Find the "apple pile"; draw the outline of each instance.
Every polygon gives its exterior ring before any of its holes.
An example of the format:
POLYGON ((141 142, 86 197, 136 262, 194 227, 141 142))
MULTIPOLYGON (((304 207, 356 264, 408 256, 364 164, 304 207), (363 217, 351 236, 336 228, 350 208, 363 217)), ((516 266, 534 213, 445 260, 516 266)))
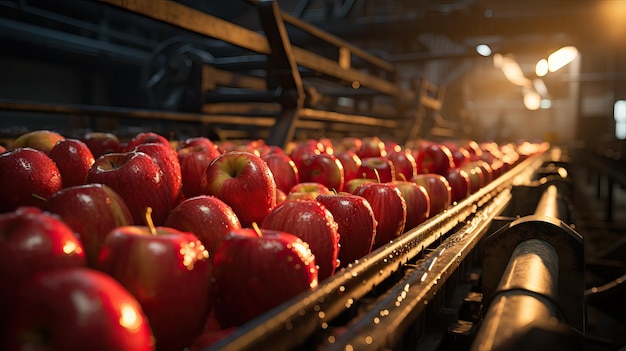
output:
POLYGON ((6 283, 0 297, 0 349, 33 348, 84 349, 91 336, 98 335, 99 344, 89 343, 89 349, 183 350, 203 348, 236 328, 297 294, 316 289, 320 281, 469 196, 533 153, 545 150, 546 144, 511 144, 418 140, 404 147, 379 137, 308 140, 292 143, 284 149, 256 141, 236 143, 215 143, 203 136, 174 141, 152 132, 140 133, 124 143, 112 133, 91 132, 76 140, 48 130, 37 130, 22 135, 0 154, 0 231, 0 279, 6 283))

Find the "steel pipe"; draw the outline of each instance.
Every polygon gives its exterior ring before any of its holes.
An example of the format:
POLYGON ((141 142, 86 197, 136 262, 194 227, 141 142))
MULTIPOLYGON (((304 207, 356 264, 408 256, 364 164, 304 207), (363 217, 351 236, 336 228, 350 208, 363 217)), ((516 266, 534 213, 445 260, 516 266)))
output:
POLYGON ((554 303, 558 296, 558 282, 559 260, 557 251, 546 241, 539 239, 529 239, 517 245, 497 288, 497 292, 492 301, 472 346, 472 350, 498 350, 510 342, 511 338, 538 320, 558 320, 560 315, 558 306, 554 303))

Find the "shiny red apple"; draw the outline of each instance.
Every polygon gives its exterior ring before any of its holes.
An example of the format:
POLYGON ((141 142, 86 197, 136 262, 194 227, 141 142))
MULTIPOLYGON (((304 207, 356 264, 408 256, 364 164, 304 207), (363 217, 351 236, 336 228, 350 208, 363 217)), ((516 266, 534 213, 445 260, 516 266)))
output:
POLYGON ((124 147, 124 151, 131 151, 138 145, 146 143, 160 143, 171 147, 171 144, 168 139, 161 135, 153 132, 142 132, 137 134, 132 138, 128 142, 124 147))
POLYGON ((13 142, 12 147, 13 149, 22 148, 31 148, 42 151, 47 154, 51 151, 55 144, 60 140, 64 139, 64 136, 57 132, 49 130, 35 130, 19 135, 13 142))
POLYGON ((42 151, 31 148, 17 148, 0 154, 0 199, 0 212, 9 212, 14 210, 20 206, 33 206, 42 207, 50 196, 62 188, 62 181, 60 171, 52 159, 42 151))
POLYGON ((163 173, 155 160, 150 156, 141 152, 132 151, 124 153, 111 153, 100 156, 91 167, 88 176, 88 183, 98 183, 107 185, 123 198, 132 215, 134 224, 145 224, 145 212, 148 207, 152 207, 152 220, 158 225, 162 224, 170 210, 170 192, 164 180, 163 173))
POLYGON ((280 205, 273 209, 261 224, 261 228, 281 231, 293 234, 300 238, 307 243, 315 256, 316 262, 319 268, 319 279, 323 280, 333 275, 338 265, 339 239, 338 226, 332 215, 323 205, 316 201, 308 199, 294 200, 288 199, 280 205))
POLYGON ((428 173, 445 174, 450 168, 454 168, 454 162, 451 151, 445 145, 431 141, 425 141, 420 143, 415 157, 417 166, 417 174, 423 174, 428 173))
POLYGON ((327 208, 330 211, 338 226, 340 250, 338 256, 340 263, 340 267, 344 267, 371 252, 376 235, 376 229, 377 223, 372 209, 369 203, 365 198, 347 193, 340 193, 336 194, 322 194, 315 199, 327 208))
POLYGON ((324 185, 319 183, 313 182, 307 182, 305 183, 299 183, 294 186, 290 190, 287 194, 287 199, 316 199, 318 195, 323 194, 329 194, 333 192, 324 185))
POLYGON ((15 300, 11 317, 11 322, 1 338, 0 348, 4 350, 85 350, 98 351, 121 350, 154 351, 154 340, 149 323, 136 299, 118 282, 110 276, 96 270, 87 268, 63 268, 41 273, 29 280, 20 289, 20 298, 15 300))
POLYGON ((361 139, 361 144, 360 148, 356 151, 357 155, 362 159, 372 157, 382 157, 386 156, 385 144, 380 138, 376 136, 370 137, 365 137, 361 139))
POLYGON ((169 205, 172 207, 176 205, 182 189, 182 181, 181 168, 177 154, 169 144, 157 143, 141 143, 133 148, 133 151, 138 152, 142 152, 152 157, 160 168, 163 175, 163 181, 168 192, 169 205))
POLYGON ((354 194, 365 198, 371 205, 377 223, 375 243, 373 249, 383 246, 403 233, 405 228, 407 211, 406 203, 400 191, 396 185, 392 183, 363 183, 356 188, 354 194))
POLYGON ((192 233, 198 237, 210 254, 214 253, 219 245, 231 231, 237 230, 241 229, 241 225, 237 217, 232 208, 215 196, 200 195, 185 200, 171 210, 164 224, 165 226, 192 233))
POLYGON ((287 154, 281 153, 269 153, 261 157, 267 164, 273 174, 276 185, 276 187, 285 193, 289 192, 291 188, 300 182, 299 171, 291 158, 287 154))
POLYGON ((17 289, 26 281, 40 272, 69 267, 82 267, 86 265, 85 251, 82 244, 70 227, 56 216, 34 207, 21 207, 11 212, 0 214, 0 268, 0 280, 2 284, 0 291, 0 331, 7 324, 6 316, 17 299, 19 301, 17 289))
POLYGON ((344 170, 344 187, 347 182, 353 179, 363 177, 359 173, 359 169, 362 163, 361 159, 357 156, 356 152, 350 150, 346 150, 336 155, 337 159, 341 162, 344 170))
POLYGON ((190 345, 202 329, 210 307, 210 283, 212 272, 212 266, 209 254, 200 240, 193 234, 166 227, 138 226, 123 226, 115 229, 108 235, 100 252, 97 268, 117 279, 139 302, 148 320, 155 337, 157 350, 180 350, 190 345))
POLYGON ((240 230, 233 231, 219 247, 214 258, 214 277, 213 290, 215 301, 215 312, 216 318, 222 328, 232 328, 243 324, 297 295, 318 288, 318 271, 316 267, 316 259, 306 243, 295 235, 275 230, 263 229, 256 230, 245 228, 240 230))
POLYGON ((344 173, 343 166, 339 160, 333 155, 325 153, 311 155, 309 158, 302 161, 298 168, 300 182, 315 182, 323 185, 338 192, 343 191, 344 183, 344 173))
POLYGON ((370 157, 362 159, 362 163, 358 171, 362 178, 372 179, 378 182, 384 183, 389 182, 395 180, 395 171, 393 163, 385 157, 370 157))
POLYGON ((417 174, 417 166, 416 161, 411 152, 407 150, 394 150, 387 153, 387 159, 392 163, 394 171, 394 179, 407 181, 417 174))
POLYGON ((276 186, 273 175, 265 162, 260 157, 248 152, 231 151, 220 155, 212 161, 206 170, 201 183, 201 189, 203 194, 216 196, 231 207, 244 227, 250 227, 253 222, 260 223, 276 205, 276 186))
POLYGON ((456 204, 471 194, 471 182, 469 174, 464 170, 459 168, 455 168, 449 170, 444 176, 448 182, 450 186, 451 190, 451 202, 456 204))
POLYGON ((81 139, 88 147, 92 153, 95 158, 107 153, 117 153, 122 152, 122 146, 120 141, 118 137, 114 134, 106 132, 87 132, 81 139))
POLYGON ((201 182, 206 169, 213 159, 221 154, 215 149, 207 149, 206 146, 198 144, 199 145, 191 145, 178 149, 177 153, 181 171, 182 185, 181 191, 186 198, 197 196, 201 194, 201 182))
POLYGON ((44 209, 59 216, 77 235, 84 247, 88 266, 94 267, 100 250, 106 237, 110 231, 117 227, 133 224, 133 219, 129 209, 122 197, 111 188, 102 184, 93 183, 84 185, 65 188, 52 195, 45 205, 44 209))
POLYGON ((399 189, 406 204, 406 218, 405 231, 413 228, 422 223, 429 218, 430 210, 430 198, 425 188, 411 181, 402 181, 398 180, 393 182, 399 189))
POLYGON ((355 191, 361 184, 366 183, 374 183, 378 181, 374 179, 362 178, 356 178, 347 182, 344 189, 346 192, 354 194, 355 191))
POLYGON ((61 175, 63 187, 68 187, 82 185, 86 184, 88 172, 95 160, 93 155, 86 144, 77 139, 66 138, 58 141, 50 151, 49 156, 55 163, 61 175))
POLYGON ((430 198, 430 212, 429 217, 433 217, 451 206, 452 200, 452 190, 448 182, 444 176, 433 173, 428 173, 426 174, 419 174, 412 178, 411 181, 425 188, 430 198))

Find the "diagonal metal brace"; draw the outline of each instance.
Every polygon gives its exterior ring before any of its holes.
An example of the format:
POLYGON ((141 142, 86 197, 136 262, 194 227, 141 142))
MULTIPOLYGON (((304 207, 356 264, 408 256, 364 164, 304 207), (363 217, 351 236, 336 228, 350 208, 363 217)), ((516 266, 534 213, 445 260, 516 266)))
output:
POLYGON ((268 72, 268 87, 273 88, 282 107, 281 111, 276 118, 276 122, 270 131, 267 143, 271 145, 286 146, 286 143, 293 139, 295 128, 299 115, 299 110, 303 107, 305 95, 302 81, 281 12, 276 1, 258 1, 258 9, 262 26, 271 49, 268 62, 270 66, 268 72))

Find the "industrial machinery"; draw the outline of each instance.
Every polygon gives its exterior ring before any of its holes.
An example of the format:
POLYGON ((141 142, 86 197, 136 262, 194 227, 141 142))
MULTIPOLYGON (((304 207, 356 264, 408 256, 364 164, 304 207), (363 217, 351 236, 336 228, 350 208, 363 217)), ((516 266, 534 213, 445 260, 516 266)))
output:
MULTIPOLYGON (((592 165, 599 177, 608 174, 612 182, 624 184, 623 172, 616 171, 619 161, 602 161, 555 146, 530 155, 489 182, 486 186, 375 251, 335 273, 312 292, 303 293, 251 321, 205 350, 504 350, 583 349, 605 350, 624 345, 623 340, 593 338, 587 336, 589 301, 610 310, 605 302, 616 303, 614 313, 624 315, 624 306, 616 296, 623 287, 621 277, 590 289, 586 276, 586 232, 579 232, 573 204, 576 191, 574 159, 580 161, 580 166, 592 165)), ((68 127, 72 131, 101 125, 102 120, 117 128, 131 120, 165 122, 164 129, 183 137, 190 129, 221 141, 263 139, 270 145, 286 146, 290 141, 307 138, 378 135, 407 145, 419 138, 466 139, 469 125, 461 119, 446 119, 441 112, 446 88, 425 80, 400 77, 392 64, 303 21, 282 12, 275 1, 243 1, 256 10, 262 33, 175 1, 100 0, 96 7, 114 15, 138 20, 136 25, 160 23, 158 44, 147 48, 121 35, 112 19, 108 34, 115 38, 104 49, 112 58, 121 44, 137 48, 132 52, 143 67, 142 83, 151 105, 137 108, 68 103, 64 104, 0 99, 0 110, 14 114, 75 116, 68 127), (323 53, 291 44, 293 33, 327 47, 323 53)), ((6 1, 2 4, 18 14, 22 10, 17 2, 6 1)), ((614 259, 615 271, 623 275, 623 262, 614 259)), ((97 36, 100 26, 80 28, 97 36)), ((32 9, 32 16, 45 16, 44 11, 32 9)), ((71 21, 63 25, 79 26, 71 21)))

